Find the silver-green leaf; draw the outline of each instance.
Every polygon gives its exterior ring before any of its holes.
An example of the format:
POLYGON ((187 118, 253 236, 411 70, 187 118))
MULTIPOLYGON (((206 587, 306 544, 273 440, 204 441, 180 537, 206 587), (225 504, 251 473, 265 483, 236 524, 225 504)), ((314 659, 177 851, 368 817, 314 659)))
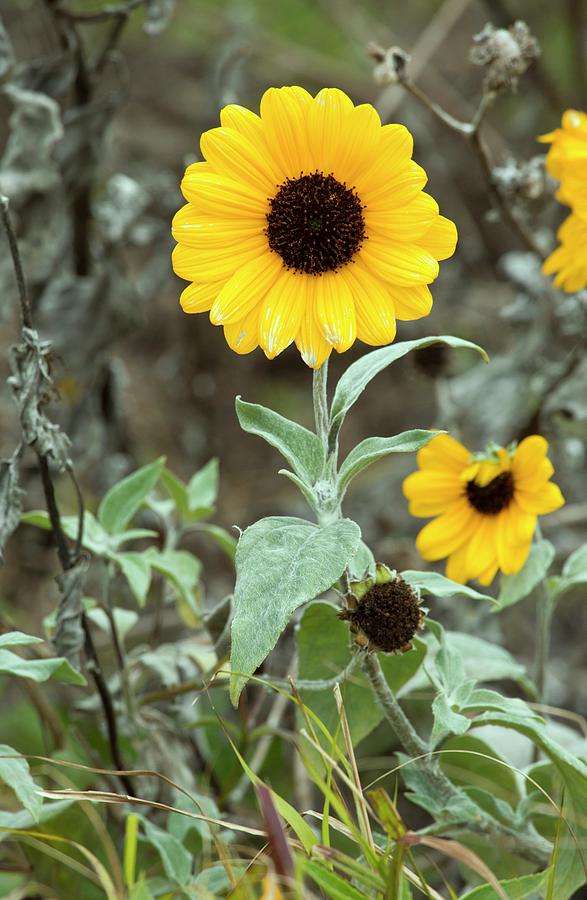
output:
POLYGON ((361 532, 357 524, 347 519, 322 527, 297 518, 285 517, 269 517, 254 524, 243 533, 237 547, 236 560, 237 575, 234 598, 234 617, 232 625, 231 676, 231 701, 236 705, 246 681, 272 650, 296 608, 327 590, 335 583, 357 551, 361 532))
POLYGON ((144 502, 159 480, 165 460, 163 456, 157 460, 137 470, 112 487, 103 498, 98 509, 97 516, 98 520, 105 530, 110 534, 121 532, 130 521, 144 502))
POLYGON ((336 387, 331 410, 331 418, 333 431, 337 433, 346 414, 372 379, 387 366, 401 358, 411 351, 423 348, 436 343, 442 343, 454 348, 466 348, 476 350, 488 362, 487 354, 481 347, 469 341, 451 336, 436 336, 395 344, 369 352, 351 365, 343 374, 336 387))
POLYGON ((497 605, 494 610, 495 612, 515 604, 530 594, 545 577, 554 559, 555 551, 551 543, 546 540, 539 540, 532 546, 529 557, 522 569, 514 575, 501 577, 500 590, 497 600, 497 605))
POLYGON ((11 747, 7 745, 0 744, 0 780, 9 786, 14 792, 19 800, 36 822, 42 807, 42 799, 39 793, 39 789, 31 776, 28 762, 11 747))
POLYGON ((494 597, 483 594, 468 586, 455 582, 439 573, 428 571, 407 570, 400 573, 405 581, 425 594, 430 594, 440 597, 464 596, 472 599, 485 600, 495 603, 494 597))
POLYGON ((354 477, 377 460, 393 453, 402 452, 415 452, 427 444, 430 440, 441 432, 435 431, 415 429, 390 437, 371 437, 364 440, 351 450, 341 466, 338 478, 339 493, 343 496, 348 485, 354 477))
POLYGON ((320 440, 314 433, 271 410, 260 405, 248 403, 236 397, 236 410, 240 425, 246 431, 262 438, 281 453, 305 484, 312 485, 320 476, 324 466, 324 451, 320 440))

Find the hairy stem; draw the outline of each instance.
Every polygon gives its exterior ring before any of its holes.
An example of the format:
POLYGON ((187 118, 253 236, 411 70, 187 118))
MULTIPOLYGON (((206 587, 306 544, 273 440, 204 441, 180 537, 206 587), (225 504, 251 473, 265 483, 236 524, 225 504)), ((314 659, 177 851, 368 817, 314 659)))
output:
POLYGON ((537 606, 536 639, 534 670, 535 681, 539 700, 545 704, 548 700, 548 687, 547 683, 552 621, 554 610, 554 606, 545 586, 542 582, 538 588, 537 606))

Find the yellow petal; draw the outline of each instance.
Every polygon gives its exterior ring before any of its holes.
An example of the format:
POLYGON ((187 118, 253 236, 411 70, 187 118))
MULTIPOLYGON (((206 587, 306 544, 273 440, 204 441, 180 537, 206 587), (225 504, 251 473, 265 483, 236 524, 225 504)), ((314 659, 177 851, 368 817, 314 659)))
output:
POLYGON ((267 357, 272 359, 292 343, 299 331, 306 304, 306 295, 305 282, 313 276, 298 275, 283 269, 276 281, 268 291, 261 308, 259 330, 259 342, 267 357))
POLYGON ((468 465, 470 458, 470 452, 460 443, 448 434, 439 434, 417 453, 417 461, 420 469, 448 469, 460 475, 464 467, 468 465))
POLYGON ((428 315, 432 309, 433 301, 432 295, 427 285, 416 285, 409 287, 402 287, 395 285, 387 284, 388 293, 393 303, 396 313, 397 320, 408 321, 419 319, 428 315))
POLYGON ((467 565, 467 545, 465 544, 452 553, 448 558, 446 566, 446 576, 457 583, 464 584, 469 580, 467 565))
POLYGON ((459 500, 446 512, 433 521, 427 524, 420 532, 416 540, 416 547, 424 559, 432 561, 447 557, 460 547, 468 540, 472 526, 477 518, 465 500, 459 500))
POLYGON ((506 576, 515 574, 521 570, 527 561, 531 547, 531 541, 528 541, 524 544, 509 547, 506 555, 503 561, 500 565, 501 570, 506 576))
POLYGON ((204 249, 239 246, 250 238, 262 238, 265 224, 265 218, 239 220, 231 219, 210 221, 199 214, 193 204, 188 203, 179 210, 175 215, 172 222, 172 234, 175 240, 187 246, 199 249, 204 249))
POLYGON ((429 232, 434 222, 439 216, 437 203, 430 195, 421 191, 415 198, 403 207, 394 207, 387 210, 372 211, 368 207, 365 211, 365 218, 368 234, 374 233, 381 238, 390 241, 418 242, 427 247, 424 241, 417 240, 429 232))
POLYGON ((555 511, 564 505, 565 501, 559 487, 552 482, 548 482, 539 489, 535 491, 517 490, 515 496, 517 504, 526 512, 538 515, 543 515, 555 511))
POLYGON ((227 219, 236 218, 240 220, 253 219, 257 221, 265 218, 269 208, 267 192, 245 182, 240 182, 213 172, 208 172, 186 174, 182 182, 182 192, 186 198, 202 216, 207 215, 217 219, 227 219))
POLYGON ((477 524, 467 544, 467 566, 470 578, 476 578, 483 575, 487 570, 497 566, 497 537, 495 517, 491 516, 481 517, 477 516, 477 524))
POLYGON ((329 357, 333 347, 326 341, 318 324, 316 313, 317 297, 316 285, 319 279, 310 277, 306 282, 306 305, 296 340, 296 344, 304 362, 312 369, 319 369, 329 357))
POLYGON ((453 503, 463 497, 463 486, 457 475, 450 471, 425 470, 412 473, 403 481, 402 490, 409 502, 409 510, 411 515, 424 517, 442 514, 453 503))
POLYGON ((268 147, 283 175, 283 181, 287 178, 297 178, 303 170, 307 172, 313 167, 308 149, 307 111, 313 98, 300 88, 270 88, 265 92, 261 101, 261 117, 268 147))
POLYGON ((263 128, 260 117, 246 108, 236 104, 230 104, 223 108, 220 113, 220 120, 222 128, 230 128, 235 130, 255 144, 258 142, 263 142, 263 128))
MULTIPOLYGON (((373 164, 357 174, 355 184, 360 194, 377 196, 382 190, 388 191, 390 184, 399 184, 409 172, 416 173, 411 158, 413 150, 413 140, 412 136, 406 127, 400 124, 387 124, 381 130, 377 151, 373 164)), ((426 182, 426 177, 424 172, 424 182, 419 179, 420 191, 426 182)), ((421 176, 422 170, 417 174, 421 176)))
POLYGON ((456 226, 452 221, 440 214, 434 221, 430 227, 418 242, 428 252, 437 260, 443 260, 452 256, 455 251, 458 238, 456 226))
POLYGON ((249 238, 241 248, 230 247, 214 248, 203 250, 196 250, 179 243, 174 249, 172 255, 172 263, 175 273, 180 277, 190 281, 201 282, 216 282, 228 279, 241 267, 250 261, 267 254, 267 245, 264 236, 260 238, 249 238))
POLYGON ((351 292, 346 283, 337 272, 328 272, 320 276, 315 276, 316 304, 316 317, 324 338, 339 352, 345 352, 353 343, 356 336, 356 317, 354 301, 351 292))
POLYGON ((390 343, 394 340, 396 332, 394 309, 393 305, 382 284, 372 277, 368 271, 357 264, 345 266, 339 273, 350 289, 355 305, 357 329, 357 337, 366 344, 373 346, 378 346, 390 343))
POLYGON ((180 297, 180 304, 184 312, 189 313, 199 313, 209 311, 217 295, 222 287, 222 283, 201 284, 193 283, 185 288, 180 297))
POLYGON ((489 586, 497 574, 498 566, 496 563, 493 563, 485 570, 477 576, 477 579, 481 585, 485 587, 489 586))
POLYGON ((356 187, 356 181, 360 174, 373 164, 378 157, 381 134, 381 121, 377 112, 371 104, 361 104, 351 110, 342 122, 341 140, 337 149, 336 159, 333 168, 333 173, 336 178, 350 187, 356 187))
POLYGON ((261 303, 267 293, 283 270, 280 260, 276 255, 269 253, 263 253, 240 268, 223 287, 211 309, 210 318, 213 324, 232 324, 238 322, 249 314, 257 305, 261 303))
POLYGON ((439 269, 437 260, 416 244, 405 243, 389 244, 371 238, 362 245, 358 255, 372 273, 395 285, 406 286, 431 283, 437 276, 439 269))
POLYGON ((405 166, 399 167, 397 172, 388 178, 382 177, 373 178, 370 183, 364 184, 362 179, 356 178, 356 188, 367 209, 377 212, 381 210, 385 211, 395 207, 405 206, 421 192, 427 183, 427 175, 423 168, 411 160, 405 166))
POLYGON ((317 94, 309 108, 307 121, 309 146, 312 157, 318 169, 325 174, 332 172, 336 166, 342 136, 344 129, 344 122, 353 109, 352 101, 344 92, 335 88, 324 88, 317 94))
POLYGON ((282 179, 281 174, 260 143, 254 143, 234 129, 220 127, 204 132, 201 137, 201 152, 219 174, 255 187, 264 192, 266 196, 273 196, 277 186, 282 179))
POLYGON ((224 333, 227 343, 232 350, 238 354, 243 355, 250 353, 258 346, 258 332, 259 308, 255 307, 242 319, 237 322, 230 324, 224 326, 224 333))

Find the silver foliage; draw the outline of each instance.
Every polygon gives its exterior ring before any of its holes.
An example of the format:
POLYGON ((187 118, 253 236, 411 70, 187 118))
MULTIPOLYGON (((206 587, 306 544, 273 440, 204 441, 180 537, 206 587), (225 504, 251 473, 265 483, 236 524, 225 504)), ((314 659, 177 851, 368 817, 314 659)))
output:
POLYGON ((56 577, 61 596, 57 614, 54 644, 58 655, 64 657, 75 669, 79 670, 81 651, 84 644, 84 631, 82 625, 82 617, 83 611, 82 600, 85 577, 90 561, 85 557, 81 557, 74 566, 56 577))

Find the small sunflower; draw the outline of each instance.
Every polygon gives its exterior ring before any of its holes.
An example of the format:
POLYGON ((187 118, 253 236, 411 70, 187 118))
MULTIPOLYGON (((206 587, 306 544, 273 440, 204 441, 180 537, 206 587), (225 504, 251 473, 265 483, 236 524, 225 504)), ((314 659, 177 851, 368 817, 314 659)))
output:
POLYGON ((561 183, 555 197, 562 203, 571 207, 572 212, 556 233, 560 243, 545 262, 542 270, 546 275, 555 274, 554 284, 570 294, 587 287, 587 114, 576 110, 567 110, 562 117, 562 127, 540 137, 540 141, 551 144, 546 160, 546 167, 549 173, 561 183))
POLYGON ((420 517, 437 517, 420 531, 415 544, 423 558, 432 561, 447 558, 446 575, 454 581, 464 583, 476 577, 482 585, 489 585, 499 569, 506 576, 519 571, 527 560, 538 517, 560 508, 565 502, 560 489, 549 480, 555 470, 547 457, 548 442, 537 434, 525 438, 517 447, 505 448, 492 446, 483 454, 472 454, 453 437, 443 434, 436 437, 418 453, 419 470, 404 479, 403 490, 409 502, 410 514, 420 517))
POLYGON ((238 105, 225 106, 220 115, 221 127, 204 132, 200 141, 204 161, 188 166, 181 186, 187 202, 174 217, 172 231, 178 245, 172 254, 175 274, 192 283, 181 293, 181 307, 188 313, 209 312, 211 323, 223 326, 227 343, 236 353, 249 353, 260 345, 268 358, 274 358, 294 341, 308 366, 320 368, 333 349, 343 353, 358 339, 372 346, 384 345, 395 339, 396 321, 426 317, 433 303, 428 285, 438 276, 438 261, 452 256, 457 240, 455 224, 439 214, 437 202, 423 190, 428 176, 411 158, 413 141, 405 126, 397 124, 382 125, 376 110, 369 104, 355 106, 341 90, 325 88, 314 97, 299 86, 266 90, 261 101, 260 116, 238 105))
POLYGON ((554 284, 568 293, 573 293, 583 289, 587 286, 587 218, 582 218, 573 211, 565 220, 558 230, 557 235, 560 244, 549 256, 544 263, 543 272, 548 275, 555 274, 554 284))
POLYGON ((583 112, 571 109, 563 114, 561 127, 537 139, 542 142, 551 144, 546 159, 546 170, 561 184, 556 195, 560 202, 578 211, 582 210, 587 217, 587 115, 583 112))

